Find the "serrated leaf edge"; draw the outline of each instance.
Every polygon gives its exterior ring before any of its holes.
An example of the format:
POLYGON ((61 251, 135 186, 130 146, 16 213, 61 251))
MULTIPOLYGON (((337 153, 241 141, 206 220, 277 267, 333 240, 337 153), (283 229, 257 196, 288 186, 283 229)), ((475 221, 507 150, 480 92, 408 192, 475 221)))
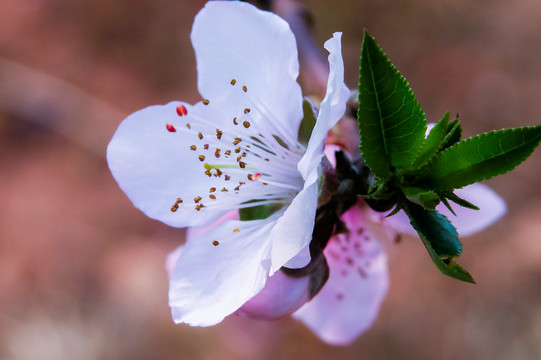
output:
MULTIPOLYGON (((455 147, 460 146, 468 142, 472 141, 476 138, 480 138, 488 136, 498 132, 511 130, 513 132, 526 129, 531 129, 541 127, 541 125, 534 126, 523 126, 515 128, 505 128, 491 131, 469 137, 458 142, 436 154, 428 163, 418 170, 421 174, 425 168, 431 166, 434 161, 441 156, 446 153, 450 151, 455 147)), ((525 159, 514 166, 505 171, 489 176, 480 178, 480 179, 472 183, 466 184, 457 188, 462 188, 466 186, 492 178, 509 172, 513 170, 517 167, 523 162, 528 159, 530 155, 534 152, 537 146, 529 152, 525 159)), ((419 181, 416 177, 410 184, 414 184, 419 181)), ((433 190, 444 190, 442 189, 430 189, 433 190)))

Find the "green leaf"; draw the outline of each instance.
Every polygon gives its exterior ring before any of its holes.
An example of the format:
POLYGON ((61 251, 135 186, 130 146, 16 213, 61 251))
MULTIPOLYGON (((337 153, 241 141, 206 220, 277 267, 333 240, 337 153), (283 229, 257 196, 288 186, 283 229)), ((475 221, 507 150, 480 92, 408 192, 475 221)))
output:
POLYGON ((438 205, 440 201, 440 197, 436 193, 432 191, 414 187, 403 187, 402 190, 407 199, 412 202, 416 204, 420 205, 424 208, 433 210, 438 205))
POLYGON ((409 167, 411 169, 416 169, 426 164, 440 149, 445 138, 447 134, 447 130, 449 119, 449 111, 444 116, 432 129, 428 135, 415 160, 409 167))
POLYGON ((479 210, 479 207, 478 207, 470 202, 462 198, 461 198, 451 191, 447 191, 440 194, 441 195, 452 201, 458 205, 464 207, 474 210, 479 210))
POLYGON ((298 132, 298 139, 301 144, 307 146, 312 133, 314 127, 316 123, 315 106, 310 100, 305 98, 303 101, 303 110, 304 116, 300 124, 298 132))
POLYGON ((359 82, 359 98, 358 119, 361 138, 360 148, 364 161, 376 176, 383 178, 389 177, 393 168, 403 168, 411 165, 424 141, 426 129, 426 118, 408 83, 389 60, 374 39, 365 31, 362 47, 359 82))
POLYGON ((441 150, 445 149, 451 146, 460 141, 462 134, 462 130, 459 119, 455 118, 447 124, 447 132, 445 136, 442 141, 440 149, 441 150))
POLYGON ((409 202, 403 207, 409 217, 412 224, 423 240, 427 241, 436 254, 441 257, 448 257, 459 256, 462 251, 462 246, 458 239, 458 234, 453 226, 445 216, 434 210, 425 210, 420 206, 409 202))
POLYGON ((433 190, 450 190, 461 187, 505 173, 513 169, 530 156, 541 140, 541 125, 531 127, 524 127, 513 129, 505 129, 482 134, 459 142, 439 153, 426 167, 422 168, 418 177, 413 180, 411 185, 433 190))
POLYGON ((419 206, 405 200, 402 207, 410 219, 411 224, 420 236, 434 263, 442 273, 456 279, 472 283, 476 283, 469 273, 449 257, 453 256, 458 256, 461 252, 462 248, 457 236, 456 230, 444 216, 433 210, 426 210, 419 206))

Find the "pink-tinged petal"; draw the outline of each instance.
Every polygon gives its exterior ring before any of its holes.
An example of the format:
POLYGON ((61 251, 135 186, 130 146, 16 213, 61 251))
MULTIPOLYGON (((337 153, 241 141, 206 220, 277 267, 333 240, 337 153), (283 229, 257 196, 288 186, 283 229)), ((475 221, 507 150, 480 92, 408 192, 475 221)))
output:
POLYGON ((371 212, 371 217, 375 221, 381 222, 385 228, 393 229, 391 230, 398 234, 410 234, 408 235, 418 236, 417 232, 413 228, 408 217, 403 210, 396 214, 389 217, 385 217, 385 213, 377 212, 373 211, 375 212, 371 212))
POLYGON ((271 320, 290 315, 298 309, 308 301, 310 297, 309 284, 310 286, 310 277, 295 278, 284 274, 282 271, 278 271, 272 276, 268 278, 263 290, 256 295, 235 312, 235 315, 247 318, 261 320, 271 320))
MULTIPOLYGON (((107 149, 107 161, 114 178, 136 207, 150 217, 175 227, 204 225, 210 223, 230 210, 238 208, 240 200, 219 192, 222 187, 232 188, 233 176, 230 182, 226 181, 225 176, 215 177, 215 168, 212 177, 205 174, 205 163, 215 161, 214 151, 221 146, 220 140, 216 137, 215 128, 222 118, 220 110, 199 103, 193 106, 178 102, 172 102, 166 105, 151 106, 131 114, 120 124, 107 149), (209 130, 205 124, 197 120, 201 118, 210 118, 218 123, 209 130), (176 108, 180 105, 184 106, 189 113, 185 116, 178 116, 176 108), (176 131, 169 131, 167 124, 172 125, 176 131), (216 188, 215 193, 211 194, 211 188, 216 188), (208 144, 208 148, 204 149, 204 144, 208 144), (179 197, 183 202, 177 203, 179 197)), ((245 174, 236 176, 244 178, 245 174)))
POLYGON ((169 303, 175 323, 186 323, 193 326, 210 326, 218 323, 237 310, 247 301, 258 293, 264 286, 270 269, 270 240, 268 234, 274 224, 273 217, 265 220, 251 221, 227 221, 199 237, 191 239, 185 245, 173 271, 170 281, 169 298, 169 303))
POLYGON ((336 166, 336 159, 335 154, 336 152, 341 150, 345 151, 342 147, 334 144, 326 144, 324 148, 324 153, 327 158, 331 164, 334 169, 336 166))
POLYGON ((198 76, 198 87, 202 97, 221 104, 241 101, 259 110, 250 114, 257 117, 260 126, 266 126, 288 143, 293 144, 297 138, 298 127, 302 118, 302 95, 300 86, 296 81, 299 71, 299 65, 295 38, 287 23, 275 14, 259 10, 252 5, 237 1, 209 1, 195 18, 191 36, 196 56, 198 76))
MULTIPOLYGON (((480 208, 480 210, 473 210, 465 208, 450 202, 450 204, 456 214, 456 216, 451 213, 443 204, 439 204, 436 209, 441 213, 446 216, 457 229, 459 236, 468 236, 480 231, 488 227, 498 220, 506 213, 507 209, 506 205, 503 199, 487 186, 482 184, 477 183, 455 190, 456 195, 472 203, 480 208)), ((402 210, 397 214, 383 220, 384 224, 390 226, 396 231, 400 233, 409 234, 417 236, 417 234, 410 224, 409 219, 402 210)))
POLYGON ((487 186, 483 184, 476 183, 463 188, 455 190, 456 195, 469 201, 480 208, 480 210, 472 210, 450 203, 457 216, 454 216, 446 207, 441 204, 436 209, 447 217, 456 228, 460 236, 468 236, 480 231, 490 226, 502 217, 506 213, 507 209, 505 202, 498 194, 487 186))
POLYGON ((167 255, 165 264, 165 268, 168 274, 169 278, 172 276, 174 268, 182 252, 183 246, 184 245, 180 245, 176 249, 172 251, 167 255))
POLYGON ((191 239, 196 238, 202 236, 220 225, 224 222, 230 220, 239 220, 239 214, 238 210, 233 210, 228 212, 223 216, 218 219, 211 224, 207 226, 192 226, 187 228, 186 235, 186 241, 191 241, 191 239))
POLYGON ((333 34, 333 38, 330 39, 325 43, 325 47, 330 53, 328 57, 330 70, 327 86, 327 92, 320 106, 316 124, 313 130, 304 156, 299 163, 298 168, 305 179, 311 170, 319 166, 321 160, 324 142, 327 136, 328 131, 335 125, 345 112, 346 108, 346 103, 349 96, 349 90, 344 83, 344 68, 341 50, 341 33, 338 32, 333 34))
POLYGON ((363 332, 371 326, 377 315, 388 288, 388 274, 386 256, 380 244, 371 233, 367 230, 365 218, 359 206, 355 206, 346 212, 342 218, 350 230, 348 234, 341 234, 332 238, 324 251, 329 266, 330 274, 328 281, 317 295, 309 302, 297 311, 294 316, 306 325, 320 338, 327 343, 335 345, 346 345, 353 341, 363 332))

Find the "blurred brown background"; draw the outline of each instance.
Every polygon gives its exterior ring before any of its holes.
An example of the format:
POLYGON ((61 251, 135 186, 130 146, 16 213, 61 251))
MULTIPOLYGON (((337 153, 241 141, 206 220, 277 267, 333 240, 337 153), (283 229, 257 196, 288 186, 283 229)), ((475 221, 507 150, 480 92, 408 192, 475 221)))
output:
MULTIPOLYGON (((465 239, 461 264, 473 273, 477 286, 454 281, 437 273, 419 239, 407 238, 397 245, 387 242, 392 285, 376 325, 350 347, 333 347, 323 344, 303 326, 290 318, 268 323, 230 317, 211 329, 172 324, 167 303, 167 280, 163 265, 166 254, 182 241, 185 233, 150 220, 132 206, 111 177, 104 158, 106 145, 119 122, 129 113, 146 106, 176 99, 198 102, 194 56, 188 36, 195 13, 203 6, 203 1, 143 0, 1 0, 0 5, 0 358, 5 359, 422 359, 541 359, 541 154, 539 150, 516 171, 488 182, 508 203, 509 213, 503 220, 481 234, 465 239)), ((498 128, 541 123, 541 2, 534 0, 443 0, 439 1, 345 0, 339 1, 303 0, 314 13, 316 39, 320 45, 335 31, 342 31, 348 85, 355 88, 363 27, 370 31, 411 84, 430 121, 437 121, 446 110, 460 113, 465 136, 498 128)))

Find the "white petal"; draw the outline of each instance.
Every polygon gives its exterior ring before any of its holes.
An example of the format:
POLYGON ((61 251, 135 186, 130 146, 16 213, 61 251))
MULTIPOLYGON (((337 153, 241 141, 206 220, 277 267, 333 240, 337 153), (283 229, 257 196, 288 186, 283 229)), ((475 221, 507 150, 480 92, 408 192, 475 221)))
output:
POLYGON ((318 193, 317 182, 317 169, 315 169, 305 183, 302 191, 294 198, 289 206, 278 220, 271 233, 272 245, 272 264, 271 275, 283 266, 291 268, 301 268, 305 266, 310 262, 309 245, 314 227, 318 193))
POLYGON ((249 4, 237 1, 209 1, 195 18, 191 36, 196 55, 199 91, 204 98, 221 103, 238 101, 238 92, 248 97, 243 99, 247 104, 257 108, 263 116, 259 121, 278 130, 280 136, 288 143, 294 143, 297 138, 298 127, 302 118, 302 96, 300 86, 296 81, 299 71, 299 65, 295 38, 287 23, 275 14, 260 10, 249 4), (246 86, 247 92, 242 92, 242 86, 246 86), (237 80, 234 86, 230 84, 233 79, 237 80))
POLYGON ((327 86, 327 93, 320 106, 317 121, 312 133, 308 144, 306 153, 297 167, 305 179, 311 169, 318 166, 323 155, 323 145, 329 130, 335 125, 345 112, 346 108, 346 103, 349 96, 349 91, 347 87, 344 83, 344 68, 341 50, 341 33, 333 33, 333 37, 325 43, 325 47, 330 53, 328 57, 330 70, 327 86))
POLYGON ((265 220, 255 221, 227 221, 200 237, 191 239, 186 243, 174 269, 170 282, 169 297, 169 304, 172 309, 173 320, 177 323, 185 323, 196 326, 209 326, 219 323, 226 316, 234 312, 262 289, 267 278, 270 266, 270 242, 268 234, 275 221, 270 218, 265 220), (213 245, 214 240, 219 241, 219 245, 213 245))
POLYGON ((198 104, 194 106, 184 104, 188 111, 188 116, 179 117, 176 112, 176 107, 180 102, 172 102, 166 105, 148 107, 129 116, 120 124, 107 149, 107 159, 111 172, 119 185, 136 207, 143 211, 147 216, 161 221, 171 226, 179 227, 208 224, 232 208, 236 208, 239 201, 226 204, 219 199, 226 194, 217 193, 218 200, 209 199, 209 192, 212 187, 219 189, 232 185, 224 180, 224 176, 218 177, 205 175, 204 163, 197 156, 202 155, 212 159, 214 157, 213 148, 218 141, 214 133, 209 134, 207 128, 204 141, 198 138, 198 131, 202 126, 199 118, 221 119, 220 112, 214 108, 198 104), (171 208, 179 197, 183 200, 177 212, 172 212, 171 208), (168 123, 175 127, 176 132, 170 132, 165 128, 168 123), (210 142, 210 150, 203 150, 203 142, 210 142), (195 210, 198 204, 206 205, 199 211, 195 210), (190 149, 191 145, 197 145, 197 152, 190 149), (202 198, 198 203, 194 202, 196 197, 202 198), (187 123, 191 123, 191 130, 186 127, 187 123))
MULTIPOLYGON (((453 215, 443 204, 439 204, 436 209, 448 218, 458 231, 459 236, 469 236, 490 226, 504 215, 507 210, 504 200, 486 185, 477 183, 455 190, 456 195, 464 199, 469 201, 480 208, 480 210, 473 210, 462 207, 450 202, 450 204, 457 215, 453 215)), ((398 232, 417 236, 417 234, 411 226, 408 218, 402 210, 397 214, 385 219, 383 224, 387 224, 398 232)))
POLYGON ((333 237, 324 251, 329 267, 330 274, 327 282, 317 295, 294 314, 294 317, 300 320, 325 342, 335 345, 344 345, 351 342, 372 325, 377 315, 388 288, 388 274, 386 257, 380 244, 367 229, 365 220, 360 207, 356 206, 348 210, 341 219, 346 223, 351 232, 333 237))
POLYGON ((271 273, 277 270, 284 265, 290 268, 300 268, 307 265, 310 261, 309 246, 314 224, 315 212, 317 205, 318 190, 316 181, 319 174, 318 170, 323 153, 323 144, 328 131, 344 114, 349 91, 343 82, 344 76, 344 70, 341 52, 341 33, 335 33, 333 38, 327 41, 325 46, 330 53, 329 57, 330 73, 327 88, 327 93, 321 104, 317 121, 311 136, 306 153, 299 163, 298 168, 305 180, 304 188, 295 198, 284 214, 279 220, 271 235, 273 239, 273 263, 271 273))
POLYGON ((309 292, 310 278, 309 276, 298 278, 287 276, 282 271, 278 271, 272 276, 268 278, 263 290, 243 305, 235 314, 242 317, 261 320, 271 320, 290 315, 308 301, 310 297, 309 292))

